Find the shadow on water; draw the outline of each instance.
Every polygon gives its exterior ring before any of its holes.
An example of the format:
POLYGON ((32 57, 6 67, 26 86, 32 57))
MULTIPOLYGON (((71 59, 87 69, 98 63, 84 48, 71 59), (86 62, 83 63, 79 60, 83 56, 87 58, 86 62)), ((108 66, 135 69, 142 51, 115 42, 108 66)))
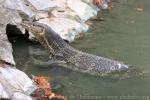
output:
POLYGON ((80 73, 72 71, 68 69, 63 68, 59 66, 52 66, 46 65, 48 66, 43 68, 35 66, 33 58, 44 61, 48 61, 48 57, 42 46, 35 45, 25 42, 24 43, 18 42, 13 46, 14 50, 14 56, 17 63, 17 67, 22 70, 28 73, 32 73, 34 75, 44 75, 49 76, 53 78, 55 84, 59 84, 61 86, 62 90, 58 92, 64 95, 68 96, 69 100, 78 100, 82 99, 87 100, 118 100, 122 99, 129 100, 149 100, 148 96, 150 95, 150 52, 150 33, 149 35, 150 30, 149 26, 150 26, 149 22, 150 14, 149 12, 150 8, 150 0, 117 0, 117 2, 113 2, 113 8, 110 14, 107 11, 103 12, 104 21, 94 21, 94 25, 91 28, 86 34, 84 38, 80 40, 78 40, 72 44, 74 47, 86 52, 106 57, 115 59, 121 61, 123 61, 134 66, 135 68, 126 73, 113 73, 109 75, 102 77, 98 77, 80 73), (144 76, 140 75, 146 73, 144 76))

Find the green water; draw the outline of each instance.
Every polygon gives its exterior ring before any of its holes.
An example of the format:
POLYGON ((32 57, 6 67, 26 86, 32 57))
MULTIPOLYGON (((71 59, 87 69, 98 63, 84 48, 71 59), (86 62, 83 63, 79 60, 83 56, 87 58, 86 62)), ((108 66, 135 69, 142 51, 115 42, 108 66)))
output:
POLYGON ((58 88, 57 92, 68 97, 69 100, 150 100, 150 33, 149 35, 150 29, 150 0, 115 0, 120 2, 114 2, 113 5, 114 6, 112 12, 110 13, 107 11, 103 12, 104 21, 94 21, 94 25, 91 28, 82 39, 76 41, 72 44, 74 47, 86 52, 106 57, 115 59, 120 61, 124 61, 125 63, 133 65, 135 68, 139 68, 147 74, 141 77, 133 77, 121 80, 117 79, 101 77, 92 76, 76 72, 60 67, 56 66, 45 68, 39 68, 33 64, 30 59, 30 55, 23 55, 28 53, 27 51, 28 45, 24 46, 19 44, 14 50, 14 55, 16 59, 18 67, 27 73, 35 75, 43 75, 52 77, 54 82, 58 88), (143 11, 137 11, 136 7, 143 7, 143 11), (22 48, 27 48, 23 50, 22 48), (20 56, 18 53, 19 50, 20 56))

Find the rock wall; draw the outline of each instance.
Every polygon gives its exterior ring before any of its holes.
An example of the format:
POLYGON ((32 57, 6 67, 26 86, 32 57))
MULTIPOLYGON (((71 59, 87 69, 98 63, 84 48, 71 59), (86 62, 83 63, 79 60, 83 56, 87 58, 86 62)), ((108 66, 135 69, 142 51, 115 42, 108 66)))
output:
POLYGON ((19 26, 18 24, 22 22, 20 21, 22 21, 20 16, 19 15, 17 11, 10 9, 9 9, 5 7, 4 8, 4 4, 0 2, 0 10, 1 8, 0 15, 0 59, 4 61, 13 65, 15 65, 15 62, 13 58, 12 51, 12 47, 8 40, 6 33, 6 25, 9 24, 17 25, 19 26))

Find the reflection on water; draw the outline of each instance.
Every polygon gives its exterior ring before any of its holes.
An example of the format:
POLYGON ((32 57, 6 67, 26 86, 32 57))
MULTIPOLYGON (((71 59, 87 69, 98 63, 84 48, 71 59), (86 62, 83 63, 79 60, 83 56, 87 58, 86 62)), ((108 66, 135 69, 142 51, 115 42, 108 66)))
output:
MULTIPOLYGON (((94 24, 84 38, 73 43, 73 46, 83 51, 106 57, 111 58, 118 60, 123 61, 134 66, 135 68, 143 70, 147 74, 142 77, 134 77, 126 79, 121 80, 112 78, 108 76, 109 77, 97 77, 72 71, 58 66, 50 66, 47 68, 42 68, 36 67, 32 61, 32 59, 30 52, 30 47, 41 48, 37 50, 43 50, 41 46, 18 45, 15 47, 14 54, 17 62, 17 66, 22 70, 28 73, 31 73, 35 75, 42 75, 51 76, 55 83, 59 84, 61 89, 60 93, 69 97, 69 100, 77 100, 81 99, 88 100, 88 99, 93 100, 122 100, 120 99, 127 100, 149 100, 148 96, 150 95, 150 36, 150 22, 150 0, 116 0, 113 4, 113 9, 110 14, 107 11, 103 12, 104 21, 95 21, 94 24), (120 1, 124 1, 121 4, 120 1), (19 56, 18 54, 19 51, 19 56)), ((38 59, 47 58, 46 53, 45 56, 38 59)), ((33 53, 32 56, 36 57, 33 53)))

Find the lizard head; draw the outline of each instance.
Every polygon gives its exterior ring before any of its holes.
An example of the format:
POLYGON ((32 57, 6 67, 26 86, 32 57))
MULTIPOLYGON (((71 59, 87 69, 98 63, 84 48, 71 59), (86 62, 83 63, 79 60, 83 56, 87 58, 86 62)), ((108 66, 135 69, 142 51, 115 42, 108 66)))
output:
POLYGON ((23 21, 21 24, 23 27, 24 28, 29 31, 33 33, 34 34, 41 34, 41 35, 46 31, 44 26, 41 24, 37 22, 35 22, 23 21))

